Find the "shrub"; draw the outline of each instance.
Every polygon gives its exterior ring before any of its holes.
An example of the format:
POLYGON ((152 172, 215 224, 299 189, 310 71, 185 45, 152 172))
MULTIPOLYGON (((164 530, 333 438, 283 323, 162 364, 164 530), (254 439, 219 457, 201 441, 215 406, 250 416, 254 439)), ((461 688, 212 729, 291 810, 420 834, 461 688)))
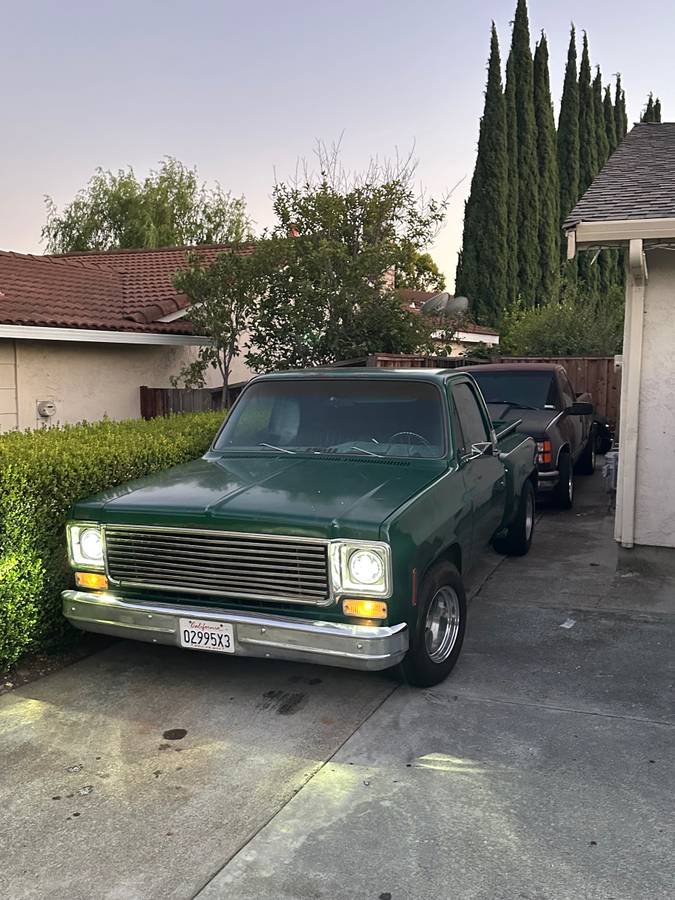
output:
POLYGON ((624 304, 622 291, 618 290, 601 299, 589 300, 568 296, 560 302, 529 309, 519 306, 508 311, 503 319, 500 331, 500 350, 503 355, 552 357, 573 356, 610 356, 621 352, 623 333, 623 320, 624 304))
POLYGON ((149 421, 133 420, 116 423, 108 421, 27 432, 13 432, 0 437, 0 669, 15 662, 27 650, 49 650, 67 646, 75 634, 61 614, 60 592, 71 582, 67 559, 64 526, 70 506, 79 499, 121 483, 197 458, 208 448, 224 414, 208 412, 154 419, 149 421))

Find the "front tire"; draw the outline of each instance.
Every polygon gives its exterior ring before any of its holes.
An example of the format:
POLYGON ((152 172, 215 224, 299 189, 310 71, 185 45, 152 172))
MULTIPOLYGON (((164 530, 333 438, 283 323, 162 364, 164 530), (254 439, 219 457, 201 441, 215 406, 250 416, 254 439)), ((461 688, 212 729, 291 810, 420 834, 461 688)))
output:
POLYGON ((400 677, 406 682, 414 686, 425 687, 436 685, 445 679, 455 665, 460 653, 465 633, 467 612, 466 595, 461 577, 455 566, 448 562, 440 562, 433 567, 423 580, 419 594, 420 613, 410 648, 400 667, 400 677))
POLYGON ((494 546, 496 551, 505 555, 514 556, 523 556, 527 554, 530 548, 534 531, 535 521, 535 492, 532 481, 528 479, 523 485, 517 513, 505 536, 494 540, 494 546))
POLYGON ((553 499, 554 503, 558 508, 567 510, 572 508, 574 499, 574 480, 573 469, 571 459, 569 452, 565 451, 560 453, 559 462, 559 480, 553 492, 553 499))

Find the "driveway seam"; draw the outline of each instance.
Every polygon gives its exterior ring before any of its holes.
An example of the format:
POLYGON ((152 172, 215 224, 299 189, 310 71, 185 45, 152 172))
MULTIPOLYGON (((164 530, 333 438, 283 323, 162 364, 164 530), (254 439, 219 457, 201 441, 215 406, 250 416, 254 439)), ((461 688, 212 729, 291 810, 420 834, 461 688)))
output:
MULTIPOLYGON (((665 726, 669 728, 675 728, 675 723, 666 721, 622 714, 614 714, 605 712, 579 709, 572 707, 559 706, 532 702, 479 696, 457 691, 452 697, 478 702, 495 703, 517 706, 583 715, 622 720, 644 724, 665 726)), ((456 701, 447 700, 430 692, 426 692, 425 698, 441 705, 449 706, 456 701)))
POLYGON ((334 758, 359 729, 374 715, 375 715, 389 698, 400 689, 401 685, 393 685, 392 688, 372 710, 317 768, 308 779, 301 784, 299 788, 295 791, 232 853, 228 857, 223 863, 192 895, 191 900, 196 900, 203 891, 222 873, 229 863, 245 849, 285 808, 323 769, 327 765, 332 762, 334 758))

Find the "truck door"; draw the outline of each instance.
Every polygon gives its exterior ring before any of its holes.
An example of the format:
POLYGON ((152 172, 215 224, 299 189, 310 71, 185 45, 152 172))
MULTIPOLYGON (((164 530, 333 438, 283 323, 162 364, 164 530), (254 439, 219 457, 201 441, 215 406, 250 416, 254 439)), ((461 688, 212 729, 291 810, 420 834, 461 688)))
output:
MULTIPOLYGON (((561 433, 563 433, 569 442, 573 461, 576 461, 586 442, 586 425, 581 416, 564 415, 559 425, 561 433)), ((561 401, 561 409, 566 410, 575 403, 575 395, 568 378, 564 372, 559 371, 558 383, 560 388, 561 401)))
POLYGON ((490 541, 501 524, 504 511, 506 491, 504 466, 492 450, 492 432, 483 403, 479 401, 474 386, 468 381, 452 381, 451 391, 456 421, 456 437, 459 464, 464 474, 467 493, 471 498, 473 513, 473 556, 480 552, 490 541))

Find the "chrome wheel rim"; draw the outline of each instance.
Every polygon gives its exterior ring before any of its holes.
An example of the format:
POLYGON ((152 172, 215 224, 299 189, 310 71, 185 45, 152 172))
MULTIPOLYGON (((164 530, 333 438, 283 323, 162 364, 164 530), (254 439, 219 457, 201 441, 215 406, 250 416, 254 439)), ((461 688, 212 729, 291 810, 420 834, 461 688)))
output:
POLYGON ((573 473, 570 467, 570 471, 568 477, 568 492, 569 500, 572 501, 574 492, 573 473))
POLYGON ((529 541, 532 535, 534 522, 534 498, 532 492, 528 491, 526 499, 525 524, 525 536, 527 541, 529 541))
POLYGON ((425 625, 425 643, 427 654, 433 663, 441 663, 447 660, 455 645, 459 631, 460 619, 460 608, 459 599, 455 591, 450 586, 443 586, 436 592, 431 601, 428 608, 425 625))

